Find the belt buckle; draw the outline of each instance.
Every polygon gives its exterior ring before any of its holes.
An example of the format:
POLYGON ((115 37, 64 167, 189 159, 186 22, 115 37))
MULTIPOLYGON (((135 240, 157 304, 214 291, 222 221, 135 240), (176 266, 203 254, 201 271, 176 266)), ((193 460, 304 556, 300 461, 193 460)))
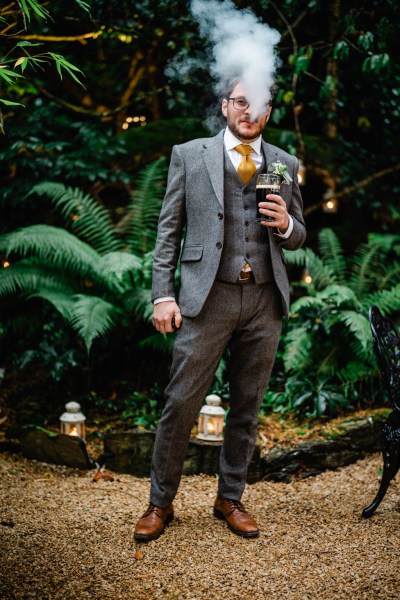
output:
POLYGON ((252 278, 252 271, 241 271, 238 280, 240 282, 247 282, 251 280, 252 278))

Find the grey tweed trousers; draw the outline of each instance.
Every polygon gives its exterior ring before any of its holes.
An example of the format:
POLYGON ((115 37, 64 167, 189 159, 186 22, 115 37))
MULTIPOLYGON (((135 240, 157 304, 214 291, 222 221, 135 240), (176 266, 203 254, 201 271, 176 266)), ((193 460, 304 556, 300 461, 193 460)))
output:
POLYGON ((194 318, 184 317, 181 327, 177 332, 169 383, 165 391, 166 403, 157 431, 152 461, 150 501, 157 506, 166 507, 172 502, 178 489, 193 424, 209 389, 224 349, 228 345, 230 355, 229 370, 230 404, 220 457, 220 469, 218 485, 218 496, 228 499, 240 500, 244 490, 249 462, 253 453, 257 435, 258 415, 274 362, 281 330, 282 312, 281 301, 275 283, 257 284, 253 283, 235 284, 216 281, 199 315, 194 318))

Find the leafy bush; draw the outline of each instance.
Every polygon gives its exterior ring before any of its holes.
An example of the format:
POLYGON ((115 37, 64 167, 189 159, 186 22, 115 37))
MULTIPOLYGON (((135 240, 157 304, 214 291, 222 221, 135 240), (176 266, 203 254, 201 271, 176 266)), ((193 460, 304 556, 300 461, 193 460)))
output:
POLYGON ((310 283, 299 282, 295 285, 304 287, 307 293, 293 303, 289 320, 286 324, 276 370, 264 402, 264 408, 284 412, 290 410, 308 416, 318 417, 327 413, 335 415, 339 407, 349 407, 358 402, 364 405, 380 394, 379 372, 374 353, 368 315, 369 305, 376 304, 384 314, 396 315, 400 310, 400 266, 397 261, 400 251, 400 235, 370 234, 367 242, 358 247, 352 256, 346 259, 338 238, 331 229, 323 229, 319 235, 319 256, 309 248, 285 253, 287 262, 304 268, 311 279, 310 283))
POLYGON ((88 353, 95 338, 104 334, 117 325, 130 326, 141 320, 148 321, 152 313, 151 294, 151 276, 152 256, 156 235, 157 222, 163 196, 166 173, 166 162, 164 157, 145 167, 137 179, 136 189, 132 193, 131 202, 122 221, 116 226, 112 221, 109 211, 88 195, 59 183, 45 182, 34 187, 31 193, 47 196, 65 223, 65 229, 41 224, 32 225, 3 235, 0 239, 0 252, 4 253, 11 266, 3 270, 0 285, 0 296, 21 295, 28 299, 38 297, 50 302, 83 340, 88 353))

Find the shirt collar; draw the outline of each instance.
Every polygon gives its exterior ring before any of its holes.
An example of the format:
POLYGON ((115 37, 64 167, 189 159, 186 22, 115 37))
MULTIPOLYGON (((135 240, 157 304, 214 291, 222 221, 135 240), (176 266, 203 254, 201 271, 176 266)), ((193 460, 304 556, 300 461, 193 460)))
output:
MULTIPOLYGON (((233 149, 238 145, 244 143, 235 137, 227 126, 224 135, 224 141, 227 152, 233 149)), ((252 148, 256 154, 261 154, 261 148, 262 136, 260 135, 257 139, 252 142, 248 143, 252 148)))

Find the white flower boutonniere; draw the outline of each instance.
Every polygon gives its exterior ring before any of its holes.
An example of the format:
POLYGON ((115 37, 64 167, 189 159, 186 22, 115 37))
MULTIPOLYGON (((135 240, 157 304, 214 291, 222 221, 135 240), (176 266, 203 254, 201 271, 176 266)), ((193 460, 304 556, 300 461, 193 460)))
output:
POLYGON ((293 181, 289 174, 287 170, 287 166, 280 161, 279 160, 276 162, 272 163, 268 165, 268 167, 267 171, 274 174, 279 175, 283 180, 282 184, 283 183, 288 184, 293 181))

